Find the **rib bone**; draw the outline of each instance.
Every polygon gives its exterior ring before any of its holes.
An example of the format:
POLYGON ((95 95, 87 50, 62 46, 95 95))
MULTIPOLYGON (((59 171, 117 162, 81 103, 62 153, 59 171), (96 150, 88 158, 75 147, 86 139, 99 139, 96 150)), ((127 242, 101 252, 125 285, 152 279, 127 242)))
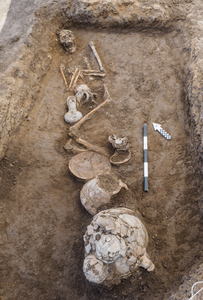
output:
POLYGON ((76 68, 71 79, 70 86, 69 84, 69 89, 71 89, 71 87, 75 78, 77 71, 78 73, 78 68, 76 68))
POLYGON ((100 75, 101 72, 97 70, 85 69, 83 69, 82 72, 87 73, 99 73, 100 75))
POLYGON ((86 75, 90 76, 88 75, 100 77, 105 77, 106 76, 105 73, 89 73, 85 74, 82 74, 86 76, 86 75))
POLYGON ((68 89, 68 86, 67 81, 64 74, 63 69, 64 71, 65 67, 62 63, 59 68, 60 68, 60 71, 64 80, 65 84, 65 88, 68 89))
POLYGON ((89 46, 91 49, 97 61, 101 72, 104 72, 104 68, 103 68, 101 60, 96 50, 93 42, 91 41, 89 44, 89 46))
POLYGON ((79 70, 77 75, 75 77, 72 87, 72 92, 74 89, 74 87, 80 75, 81 71, 79 70))

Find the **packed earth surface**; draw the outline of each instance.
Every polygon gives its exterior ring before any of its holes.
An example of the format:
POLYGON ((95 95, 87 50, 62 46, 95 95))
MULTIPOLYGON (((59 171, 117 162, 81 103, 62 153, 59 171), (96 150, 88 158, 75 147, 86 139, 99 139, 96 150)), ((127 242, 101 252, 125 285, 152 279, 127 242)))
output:
MULTIPOLYGON (((7 102, 14 96, 17 100, 12 110, 16 112, 19 104, 22 110, 19 116, 10 117, 13 127, 7 130, 8 138, 4 144, 0 166, 0 179, 1 279, 0 300, 48 299, 98 300, 123 299, 132 300, 177 299, 172 295, 187 277, 192 267, 194 272, 201 263, 202 253, 202 174, 198 140, 202 135, 192 133, 196 115, 191 113, 187 87, 188 67, 191 55, 190 37, 183 29, 185 25, 183 20, 174 26, 164 28, 148 25, 138 29, 132 26, 92 26, 91 21, 85 25, 76 20, 71 23, 68 19, 67 6, 63 11, 54 6, 46 8, 46 6, 38 9, 35 15, 35 22, 30 35, 24 38, 22 51, 6 52, 6 46, 1 46, 1 70, 6 73, 5 59, 10 55, 10 75, 2 81, 2 91, 8 86, 7 102), (151 273, 139 267, 130 278, 122 280, 120 284, 110 288, 88 282, 83 273, 84 248, 83 235, 93 218, 80 203, 80 192, 85 182, 75 177, 68 168, 70 159, 77 154, 63 149, 68 140, 69 124, 65 123, 64 116, 67 111, 66 99, 74 93, 66 90, 59 66, 64 65, 66 78, 69 84, 74 68, 85 69, 84 57, 87 57, 93 69, 98 71, 98 65, 88 43, 93 40, 106 74, 105 78, 86 76, 78 79, 78 84, 87 84, 93 93, 97 93, 96 103, 90 100, 86 103, 80 103, 78 109, 84 116, 104 100, 104 83, 108 89, 112 99, 83 124, 79 131, 80 137, 106 150, 108 158, 115 152, 107 138, 111 135, 127 137, 130 144, 131 160, 118 166, 112 165, 111 172, 129 186, 127 191, 123 189, 111 199, 110 204, 100 207, 98 211, 109 208, 123 207, 140 212, 149 235, 148 253, 155 266, 155 270, 151 273), (148 124, 149 191, 143 192, 143 124, 148 124), (76 41, 76 51, 72 54, 68 54, 59 42, 58 35, 61 29, 69 29, 74 33, 76 41), (152 123, 157 123, 172 136, 171 140, 165 139, 158 131, 154 131, 152 123), (47 16, 51 10, 52 18, 47 16), (17 65, 11 65, 17 60, 17 65)), ((178 299, 189 299, 191 286, 199 277, 192 276, 193 280, 177 295, 178 299)), ((184 1, 184 11, 189 11, 192 5, 191 1, 184 1)), ((19 40, 15 34, 15 39, 4 45, 13 47, 19 40)), ((1 122, 7 126, 8 114, 5 118, 1 116, 1 122)))

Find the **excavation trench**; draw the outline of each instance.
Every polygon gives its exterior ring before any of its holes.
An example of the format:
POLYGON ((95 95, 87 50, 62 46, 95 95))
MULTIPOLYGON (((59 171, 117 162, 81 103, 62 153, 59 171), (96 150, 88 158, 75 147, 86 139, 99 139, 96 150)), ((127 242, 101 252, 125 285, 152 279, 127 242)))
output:
MULTIPOLYGON (((202 248, 201 216, 198 204, 202 192, 201 185, 202 180, 190 135, 190 118, 185 97, 186 78, 184 73, 189 54, 183 46, 183 34, 175 29, 163 32, 156 30, 137 31, 133 29, 106 29, 100 30, 89 27, 83 28, 76 26, 70 27, 76 38, 77 50, 73 55, 67 55, 54 34, 62 24, 52 22, 50 33, 46 27, 46 37, 50 37, 51 49, 43 48, 43 56, 50 56, 50 66, 40 80, 40 87, 32 109, 30 109, 11 141, 2 161, 0 170, 1 184, 0 194, 2 214, 1 225, 2 242, 1 249, 2 254, 1 267, 3 271, 2 284, 2 299, 90 299, 151 299, 168 299, 170 290, 180 285, 180 280, 189 270, 199 256, 202 248), (71 77, 67 70, 73 70, 77 66, 84 69, 83 57, 87 56, 94 69, 99 68, 87 44, 93 40, 104 66, 106 77, 92 80, 87 76, 83 80, 79 78, 78 83, 86 83, 98 96, 97 101, 99 105, 103 100, 103 83, 107 86, 113 100, 94 115, 80 129, 81 136, 90 142, 106 149, 110 156, 113 152, 107 138, 112 134, 127 136, 131 145, 132 157, 130 161, 120 166, 112 167, 113 172, 130 187, 128 191, 122 190, 107 207, 126 207, 141 213, 149 233, 148 252, 156 267, 155 271, 150 273, 140 268, 128 279, 112 289, 92 285, 85 279, 82 269, 84 256, 83 235, 92 218, 80 204, 79 193, 84 183, 75 178, 68 170, 68 163, 74 154, 63 149, 68 139, 68 126, 62 118, 66 112, 66 98, 73 93, 66 91, 59 67, 62 62, 65 66, 65 75, 69 83, 71 77), (143 150, 142 139, 144 123, 148 124, 149 192, 143 192, 143 150), (153 129, 152 122, 159 123, 173 137, 169 142, 153 129)), ((43 68, 42 63, 37 58, 39 53, 35 47, 34 59, 29 62, 32 69, 43 68)), ((84 116, 96 105, 90 101, 79 107, 84 116)), ((39 44, 43 42, 44 37, 38 38, 43 29, 38 26, 33 33, 39 44)))

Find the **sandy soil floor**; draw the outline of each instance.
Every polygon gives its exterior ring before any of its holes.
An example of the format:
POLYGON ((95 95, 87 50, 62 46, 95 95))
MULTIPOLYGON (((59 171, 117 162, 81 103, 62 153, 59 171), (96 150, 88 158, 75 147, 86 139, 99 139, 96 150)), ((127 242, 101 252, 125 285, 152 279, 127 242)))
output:
MULTIPOLYGON (((201 192, 201 177, 193 161, 188 131, 189 118, 183 101, 184 97, 182 69, 187 58, 188 53, 182 49, 182 37, 175 31, 168 33, 142 33, 126 31, 94 31, 73 28, 77 42, 77 51, 72 55, 68 55, 58 43, 51 54, 53 62, 50 69, 42 82, 42 88, 34 107, 22 124, 9 147, 5 157, 0 164, 0 178, 1 240, 2 300, 11 299, 19 300, 32 299, 44 300, 61 299, 89 300, 124 299, 145 300, 162 299, 168 290, 180 282, 180 278, 186 273, 202 250, 201 216, 199 212, 198 203, 201 192), (84 69, 83 58, 85 54, 89 58, 93 67, 98 67, 87 44, 91 40, 95 41, 97 49, 103 62, 106 73, 106 79, 84 80, 94 92, 98 93, 98 104, 103 101, 103 83, 106 83, 113 100, 104 107, 82 126, 80 133, 83 138, 109 151, 109 158, 113 151, 108 141, 109 134, 123 135, 127 136, 131 145, 132 159, 119 167, 113 167, 112 171, 129 186, 129 191, 122 190, 112 201, 111 207, 126 207, 141 212, 147 227, 149 235, 148 253, 157 268, 151 274, 141 268, 129 278, 111 290, 106 288, 93 286, 85 280, 82 270, 84 253, 83 246, 83 235, 92 218, 80 204, 79 193, 84 183, 73 176, 68 169, 68 162, 73 157, 73 153, 67 153, 63 147, 68 139, 68 126, 62 118, 66 112, 66 97, 72 93, 64 92, 64 84, 59 69, 60 62, 66 65, 66 70, 79 66, 84 69), (149 193, 143 192, 143 163, 142 132, 144 123, 148 123, 149 169, 149 193), (153 130, 152 122, 159 123, 173 137, 169 142, 153 130)), ((79 107, 84 116, 96 105, 90 102, 79 107)), ((38 63, 31 61, 31 66, 38 63)), ((67 71, 65 76, 70 79, 67 71)))

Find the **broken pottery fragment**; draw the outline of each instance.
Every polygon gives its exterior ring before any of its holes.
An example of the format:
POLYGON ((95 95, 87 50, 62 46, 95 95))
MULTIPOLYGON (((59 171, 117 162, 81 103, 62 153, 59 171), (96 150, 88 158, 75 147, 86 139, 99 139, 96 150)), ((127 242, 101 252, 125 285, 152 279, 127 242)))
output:
POLYGON ((76 96, 77 102, 80 103, 84 98, 84 100, 83 104, 87 102, 88 102, 89 99, 92 99, 94 103, 95 102, 94 99, 95 98, 97 97, 97 94, 91 92, 90 88, 85 84, 81 84, 83 85, 78 85, 74 88, 74 92, 76 96))
POLYGON ((61 43, 64 47, 67 52, 71 54, 73 54, 75 52, 76 48, 75 37, 72 31, 68 30, 61 30, 59 34, 59 39, 61 43))
POLYGON ((108 158, 103 155, 94 152, 88 151, 89 152, 84 152, 74 156, 70 161, 69 164, 69 168, 72 173, 77 177, 81 179, 88 180, 92 179, 100 174, 109 174, 111 170, 111 165, 108 159, 108 158))
POLYGON ((96 215, 95 215, 84 236, 85 254, 83 269, 86 278, 91 282, 103 284, 109 286, 120 283, 121 279, 129 277, 136 268, 142 267, 149 271, 154 271, 154 265, 146 253, 146 249, 148 242, 148 234, 145 225, 142 223, 140 214, 129 209, 123 208, 118 208, 116 209, 111 209, 102 211, 96 215))
POLYGON ((86 183, 83 187, 80 193, 80 199, 82 204, 90 214, 94 215, 97 213, 97 209, 102 205, 109 203, 112 196, 118 193, 121 189, 123 187, 126 189, 128 189, 127 185, 122 182, 122 181, 117 179, 116 177, 111 174, 101 174, 86 183))
POLYGON ((73 124, 80 120, 82 117, 82 113, 77 110, 77 104, 76 97, 74 96, 69 96, 67 99, 67 104, 69 111, 65 114, 64 119, 66 123, 73 124))
POLYGON ((129 145, 127 137, 119 138, 121 137, 116 137, 116 135, 112 134, 108 139, 109 141, 112 145, 114 149, 116 149, 114 154, 111 156, 110 161, 113 164, 118 165, 126 162, 130 160, 131 156, 131 153, 129 149, 129 145))

